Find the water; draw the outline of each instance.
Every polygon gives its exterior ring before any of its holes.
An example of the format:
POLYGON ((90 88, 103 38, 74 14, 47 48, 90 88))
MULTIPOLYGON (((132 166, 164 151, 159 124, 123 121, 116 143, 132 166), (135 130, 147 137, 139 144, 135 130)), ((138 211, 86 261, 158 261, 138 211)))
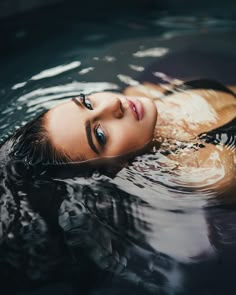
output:
MULTIPOLYGON (((20 165, 1 165, 0 266, 1 288, 8 294, 95 294, 208 294, 235 294, 234 282, 236 230, 235 190, 217 192, 200 177, 207 172, 180 171, 162 154, 157 152, 136 158, 133 164, 121 170, 113 179, 96 173, 89 178, 78 175, 50 179, 46 176, 36 177, 20 165)), ((109 19, 109 27, 102 22, 95 23, 67 21, 65 30, 56 33, 53 39, 47 39, 34 48, 19 52, 12 60, 4 61, 6 67, 1 79, 0 122, 0 134, 2 142, 18 128, 45 110, 82 92, 86 94, 96 91, 111 90, 121 91, 129 85, 137 85, 142 79, 155 80, 163 73, 169 78, 190 79, 200 77, 210 77, 232 85, 236 84, 234 72, 236 57, 235 21, 208 16, 172 16, 153 12, 145 18, 119 18, 109 19)), ((31 30, 22 27, 21 34, 14 34, 15 42, 23 42, 31 30)))

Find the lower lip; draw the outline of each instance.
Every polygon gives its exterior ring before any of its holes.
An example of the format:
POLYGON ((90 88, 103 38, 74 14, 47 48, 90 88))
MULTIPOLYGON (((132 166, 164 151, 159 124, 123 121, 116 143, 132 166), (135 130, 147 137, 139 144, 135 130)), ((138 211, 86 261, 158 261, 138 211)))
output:
POLYGON ((128 98, 130 99, 127 98, 127 99, 129 103, 130 109, 131 107, 132 112, 134 112, 135 118, 140 121, 140 119, 141 121, 144 115, 144 111, 142 103, 137 99, 131 98, 133 99, 128 98), (136 110, 136 112, 133 110, 132 105, 134 105, 136 110))

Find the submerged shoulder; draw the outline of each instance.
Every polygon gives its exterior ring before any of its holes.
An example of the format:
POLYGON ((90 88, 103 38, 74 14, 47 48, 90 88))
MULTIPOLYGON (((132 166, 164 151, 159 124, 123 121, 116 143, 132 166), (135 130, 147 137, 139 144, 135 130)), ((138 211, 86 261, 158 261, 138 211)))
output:
POLYGON ((234 185, 235 181, 236 167, 235 165, 236 153, 235 149, 230 149, 229 147, 221 145, 215 145, 206 143, 199 148, 194 149, 190 148, 183 149, 181 152, 177 153, 170 154, 168 157, 172 160, 176 161, 181 168, 180 169, 186 180, 191 184, 195 183, 204 187, 215 188, 213 189, 221 190, 230 189, 234 185))

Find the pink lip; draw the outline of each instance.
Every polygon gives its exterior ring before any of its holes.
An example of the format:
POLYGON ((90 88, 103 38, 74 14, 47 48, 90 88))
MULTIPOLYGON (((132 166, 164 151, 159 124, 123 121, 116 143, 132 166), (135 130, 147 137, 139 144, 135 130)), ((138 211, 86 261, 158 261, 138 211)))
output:
POLYGON ((126 98, 129 104, 129 106, 136 120, 138 120, 138 121, 142 120, 144 113, 143 105, 142 104, 139 100, 134 98, 130 99, 131 98, 126 98))

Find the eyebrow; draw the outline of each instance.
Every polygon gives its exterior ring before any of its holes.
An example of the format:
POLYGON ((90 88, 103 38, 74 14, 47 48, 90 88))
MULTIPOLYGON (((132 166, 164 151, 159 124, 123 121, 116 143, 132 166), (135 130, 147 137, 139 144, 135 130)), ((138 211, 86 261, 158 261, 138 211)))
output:
POLYGON ((71 99, 77 106, 82 107, 81 101, 80 103, 77 99, 77 98, 74 97, 71 99))
POLYGON ((89 145, 92 150, 97 154, 99 154, 99 152, 96 147, 93 141, 91 133, 91 126, 89 121, 86 121, 85 126, 86 134, 88 142, 89 145))
MULTIPOLYGON (((91 125, 89 121, 86 121, 85 124, 85 129, 88 143, 91 149, 97 154, 99 154, 99 152, 94 143, 92 138, 91 125)), ((76 98, 72 98, 72 100, 77 106, 82 107, 82 105, 76 98)))

